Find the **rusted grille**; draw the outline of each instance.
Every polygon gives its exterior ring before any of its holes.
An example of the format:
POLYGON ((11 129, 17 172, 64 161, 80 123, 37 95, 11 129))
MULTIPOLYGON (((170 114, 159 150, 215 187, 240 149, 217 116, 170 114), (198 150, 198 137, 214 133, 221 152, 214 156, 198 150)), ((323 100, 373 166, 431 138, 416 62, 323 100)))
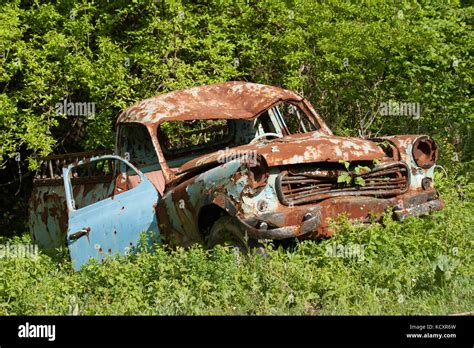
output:
POLYGON ((283 172, 277 177, 276 184, 276 190, 281 202, 286 205, 299 205, 314 202, 333 197, 344 196, 359 196, 392 197, 406 192, 408 187, 408 169, 405 163, 401 162, 392 162, 394 163, 385 164, 374 167, 370 172, 358 175, 353 171, 348 172, 352 178, 350 184, 337 182, 339 176, 347 172, 339 169, 326 169, 307 171, 298 171, 290 169, 283 172), (364 181, 364 186, 356 185, 354 178, 361 177, 364 181))

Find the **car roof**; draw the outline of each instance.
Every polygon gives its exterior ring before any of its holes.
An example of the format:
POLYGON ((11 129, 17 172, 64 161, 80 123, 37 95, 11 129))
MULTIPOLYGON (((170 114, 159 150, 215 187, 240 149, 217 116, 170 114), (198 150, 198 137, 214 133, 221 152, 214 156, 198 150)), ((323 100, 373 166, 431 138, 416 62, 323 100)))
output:
POLYGON ((232 81, 190 88, 163 94, 143 100, 129 107, 120 114, 117 120, 117 124, 126 123, 158 124, 164 121, 206 119, 251 119, 280 101, 301 101, 303 98, 294 92, 277 87, 254 83, 239 81, 232 81))

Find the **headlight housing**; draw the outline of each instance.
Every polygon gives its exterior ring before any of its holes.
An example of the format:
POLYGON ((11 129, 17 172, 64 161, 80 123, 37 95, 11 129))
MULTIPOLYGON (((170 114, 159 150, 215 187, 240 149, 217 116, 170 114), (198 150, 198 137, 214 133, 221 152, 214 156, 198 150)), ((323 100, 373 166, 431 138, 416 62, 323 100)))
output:
POLYGON ((269 176, 269 168, 267 163, 263 156, 257 155, 254 162, 247 162, 247 167, 249 175, 249 180, 250 186, 254 189, 265 186, 267 184, 267 180, 269 176))
POLYGON ((435 163, 438 158, 438 149, 433 139, 427 136, 423 136, 418 138, 417 138, 415 142, 413 143, 412 154, 414 160, 417 165, 422 168, 425 169, 432 167, 435 163))

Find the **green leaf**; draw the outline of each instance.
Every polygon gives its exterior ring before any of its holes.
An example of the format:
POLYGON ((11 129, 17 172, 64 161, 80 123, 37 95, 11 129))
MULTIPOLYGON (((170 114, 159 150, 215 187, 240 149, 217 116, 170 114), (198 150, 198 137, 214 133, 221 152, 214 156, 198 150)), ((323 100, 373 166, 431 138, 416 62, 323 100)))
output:
POLYGON ((344 165, 347 171, 348 169, 349 171, 350 162, 348 162, 344 160, 339 160, 339 163, 344 165))
POLYGON ((352 179, 349 173, 342 173, 342 174, 338 176, 337 182, 340 183, 344 183, 350 184, 350 183, 352 179))
POLYGON ((359 175, 367 173, 371 171, 371 169, 370 168, 366 166, 362 166, 358 165, 355 169, 356 174, 359 175))
POLYGON ((361 186, 365 186, 365 180, 361 177, 356 177, 355 180, 355 184, 361 186))

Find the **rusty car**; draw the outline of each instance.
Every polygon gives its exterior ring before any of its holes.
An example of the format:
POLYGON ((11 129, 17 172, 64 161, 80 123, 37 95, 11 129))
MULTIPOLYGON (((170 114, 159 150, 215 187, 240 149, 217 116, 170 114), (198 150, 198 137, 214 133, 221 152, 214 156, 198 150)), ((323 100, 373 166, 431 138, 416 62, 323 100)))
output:
POLYGON ((444 204, 434 187, 433 179, 438 153, 436 143, 429 135, 395 135, 369 139, 335 136, 307 99, 294 92, 277 87, 247 82, 233 81, 175 91, 143 100, 129 107, 117 117, 115 151, 100 151, 47 156, 41 159, 29 205, 30 228, 33 241, 46 250, 53 250, 63 245, 68 245, 74 268, 78 269, 92 258, 103 260, 110 255, 126 253, 138 243, 142 232, 148 231, 165 243, 187 247, 198 243, 210 248, 218 244, 228 243, 239 248, 252 248, 267 240, 279 241, 328 237, 333 233, 329 221, 345 213, 350 219, 364 222, 390 211, 398 219, 426 214, 443 208, 444 204))

